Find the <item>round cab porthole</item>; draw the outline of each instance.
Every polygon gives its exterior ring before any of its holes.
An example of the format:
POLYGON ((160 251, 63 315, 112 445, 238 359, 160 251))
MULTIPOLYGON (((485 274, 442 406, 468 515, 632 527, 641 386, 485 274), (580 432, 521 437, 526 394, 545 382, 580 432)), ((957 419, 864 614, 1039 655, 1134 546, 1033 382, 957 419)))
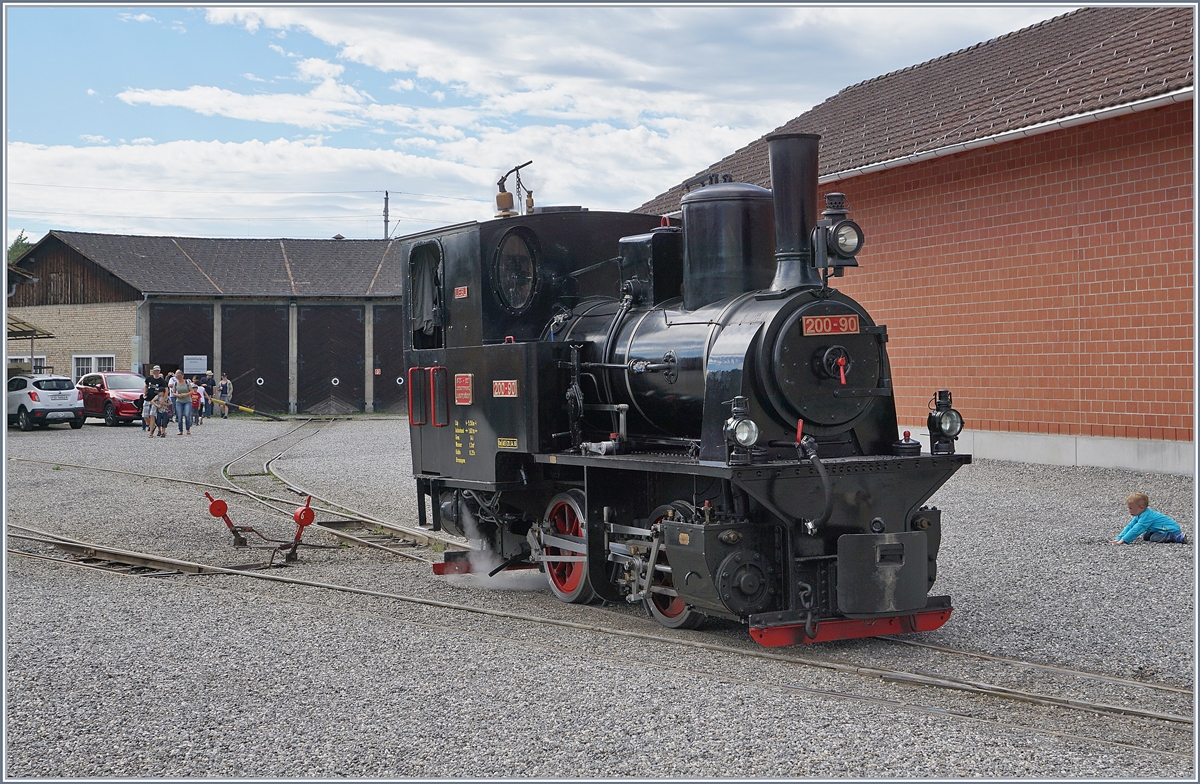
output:
POLYGON ((500 303, 510 314, 519 315, 530 309, 536 297, 539 284, 536 239, 529 231, 514 229, 504 236, 497 250, 492 269, 493 289, 500 303))

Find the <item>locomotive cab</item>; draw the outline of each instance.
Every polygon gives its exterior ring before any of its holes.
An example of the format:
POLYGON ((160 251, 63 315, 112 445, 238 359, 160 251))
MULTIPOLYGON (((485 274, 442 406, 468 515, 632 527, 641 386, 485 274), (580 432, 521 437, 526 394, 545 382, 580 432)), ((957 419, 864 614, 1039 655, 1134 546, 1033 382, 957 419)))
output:
POLYGON ((898 433, 885 328, 859 303, 828 285, 856 262, 865 237, 840 194, 827 194, 823 213, 817 216, 817 136, 783 133, 769 139, 773 190, 742 183, 711 184, 684 196, 682 224, 648 215, 547 210, 404 237, 409 330, 405 339, 413 465, 423 523, 425 495, 432 497, 432 525, 468 537, 500 568, 537 567, 561 600, 639 602, 664 626, 693 627, 710 617, 747 624, 755 640, 772 646, 938 628, 951 614, 950 598, 933 596, 942 513, 923 504, 970 456, 953 452, 962 419, 943 390, 930 417, 932 454, 898 433))

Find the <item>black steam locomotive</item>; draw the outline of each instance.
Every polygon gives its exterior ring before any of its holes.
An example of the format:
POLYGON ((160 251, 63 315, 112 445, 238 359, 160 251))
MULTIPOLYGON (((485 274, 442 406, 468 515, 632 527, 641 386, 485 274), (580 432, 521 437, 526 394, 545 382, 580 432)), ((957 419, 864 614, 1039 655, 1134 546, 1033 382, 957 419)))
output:
MULTIPOLYGON (((664 626, 694 628, 708 616, 739 620, 766 646, 936 629, 951 615, 949 596, 931 596, 941 532, 941 511, 921 505, 971 456, 953 453, 962 422, 947 390, 936 391, 929 421, 931 452, 906 435, 899 440, 884 326, 829 282, 854 265, 864 237, 839 194, 827 194, 824 212, 817 216, 817 135, 781 133, 769 138, 772 190, 732 181, 700 187, 682 199, 682 226, 654 216, 551 207, 414 235, 401 242, 407 266, 405 358, 413 465, 423 523, 426 496, 433 497, 431 524, 482 543, 496 569, 539 567, 556 595, 566 602, 640 602, 664 626)), ((467 571, 466 562, 448 561, 441 569, 467 571)))

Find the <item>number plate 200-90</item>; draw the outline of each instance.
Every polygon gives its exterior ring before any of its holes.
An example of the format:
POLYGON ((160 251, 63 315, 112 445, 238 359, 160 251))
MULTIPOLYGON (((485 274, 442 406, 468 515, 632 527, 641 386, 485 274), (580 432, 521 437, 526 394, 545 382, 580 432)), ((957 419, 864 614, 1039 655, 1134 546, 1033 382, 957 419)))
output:
POLYGON ((855 315, 834 315, 832 316, 806 316, 802 318, 802 334, 806 336, 840 334, 856 334, 860 331, 859 324, 859 317, 855 315))

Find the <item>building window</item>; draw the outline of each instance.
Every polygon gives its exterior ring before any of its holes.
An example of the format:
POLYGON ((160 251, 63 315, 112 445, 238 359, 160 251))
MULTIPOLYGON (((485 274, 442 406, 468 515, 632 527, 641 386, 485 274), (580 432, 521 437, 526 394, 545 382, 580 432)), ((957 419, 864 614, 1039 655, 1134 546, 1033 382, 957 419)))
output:
MULTIPOLYGON (((33 359, 32 369, 31 373, 45 373, 50 372, 52 368, 47 369, 46 359, 45 355, 38 356, 36 354, 33 359)), ((9 355, 8 360, 9 364, 15 364, 19 363, 23 364, 29 362, 29 355, 19 356, 9 355)))
POLYGON ((73 355, 74 380, 78 382, 81 377, 93 372, 110 372, 115 370, 115 355, 73 355))

